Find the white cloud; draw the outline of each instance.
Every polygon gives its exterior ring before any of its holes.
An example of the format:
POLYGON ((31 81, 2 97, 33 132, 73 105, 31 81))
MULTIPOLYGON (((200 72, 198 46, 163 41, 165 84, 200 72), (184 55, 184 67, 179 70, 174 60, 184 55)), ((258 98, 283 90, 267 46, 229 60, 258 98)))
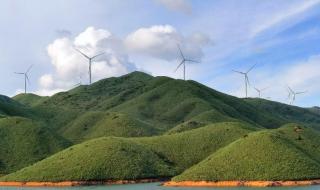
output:
POLYGON ((180 55, 176 44, 180 44, 181 48, 183 51, 186 57, 194 59, 201 59, 203 56, 203 52, 202 48, 210 43, 211 43, 211 39, 207 36, 201 33, 195 33, 190 36, 186 37, 177 32, 177 31, 173 26, 169 25, 157 25, 147 28, 141 28, 129 34, 125 40, 125 44, 130 52, 142 54, 150 56, 161 59, 170 60, 175 60, 180 55))
POLYGON ((157 0, 155 1, 161 4, 167 8, 167 9, 175 11, 179 11, 184 13, 186 14, 190 14, 192 12, 192 8, 190 2, 189 4, 188 0, 157 0))
POLYGON ((288 21, 289 20, 293 21, 298 19, 292 19, 292 17, 294 17, 303 13, 314 6, 320 3, 320 0, 303 0, 305 1, 301 1, 298 3, 293 3, 285 10, 280 11, 273 14, 267 19, 263 22, 257 23, 253 29, 251 35, 254 36, 282 22, 288 21))
POLYGON ((90 56, 103 52, 106 53, 93 60, 92 67, 92 72, 93 82, 103 78, 125 74, 135 69, 135 65, 129 61, 129 59, 123 47, 122 41, 113 36, 109 31, 101 29, 96 29, 92 27, 89 27, 73 39, 67 37, 56 39, 53 43, 49 44, 47 49, 49 57, 51 58, 51 63, 55 70, 53 73, 47 73, 40 77, 39 82, 40 88, 37 92, 43 95, 50 95, 54 93, 68 89, 75 86, 75 84, 79 83, 79 76, 88 80, 88 60, 73 48, 76 47, 90 56))

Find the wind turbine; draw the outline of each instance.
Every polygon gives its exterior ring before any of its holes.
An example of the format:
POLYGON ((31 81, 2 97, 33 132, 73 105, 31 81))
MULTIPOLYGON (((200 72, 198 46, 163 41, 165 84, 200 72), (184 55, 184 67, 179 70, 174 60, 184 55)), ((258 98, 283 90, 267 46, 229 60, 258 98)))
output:
POLYGON ((257 64, 254 64, 250 69, 245 72, 234 70, 231 71, 244 75, 242 76, 244 76, 245 84, 245 89, 246 99, 248 96, 247 97, 248 93, 248 86, 250 86, 250 84, 248 74, 257 64))
POLYGON ((15 72, 15 74, 24 75, 24 87, 25 91, 24 91, 26 95, 27 91, 27 80, 29 84, 30 83, 29 79, 28 74, 32 68, 33 66, 34 65, 30 65, 28 69, 27 68, 26 72, 15 72))
POLYGON ((185 58, 184 54, 183 54, 181 49, 179 45, 179 43, 177 46, 179 50, 180 54, 180 55, 182 59, 180 63, 177 67, 174 72, 176 72, 180 67, 181 66, 183 65, 183 79, 186 80, 186 76, 185 78, 186 72, 186 62, 190 62, 199 63, 199 62, 194 60, 188 59, 185 58))
POLYGON ((92 64, 92 60, 97 57, 103 54, 104 54, 104 52, 91 57, 90 57, 84 53, 79 50, 80 49, 75 48, 76 52, 77 51, 82 55, 89 60, 89 84, 92 84, 92 74, 91 70, 92 64))
POLYGON ((306 93, 307 91, 296 92, 290 88, 288 85, 287 87, 289 88, 287 89, 289 94, 288 95, 288 99, 292 98, 291 99, 290 104, 291 106, 294 102, 296 98, 296 95, 298 95, 306 93))
POLYGON ((259 89, 255 87, 254 88, 258 93, 258 97, 261 98, 261 93, 268 88, 268 87, 261 89, 259 89))

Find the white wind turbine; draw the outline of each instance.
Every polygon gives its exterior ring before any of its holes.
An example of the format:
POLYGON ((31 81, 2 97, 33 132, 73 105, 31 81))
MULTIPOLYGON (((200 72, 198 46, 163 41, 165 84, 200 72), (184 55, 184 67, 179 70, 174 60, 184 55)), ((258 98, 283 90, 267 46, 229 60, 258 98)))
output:
POLYGON ((250 84, 248 74, 257 64, 253 65, 250 69, 245 72, 234 70, 231 71, 244 75, 242 76, 244 76, 245 88, 245 95, 247 96, 245 96, 247 99, 248 95, 248 86, 250 86, 250 84))
POLYGON ((24 77, 24 92, 26 95, 27 91, 27 81, 30 85, 30 82, 28 74, 32 68, 33 66, 34 65, 30 65, 28 69, 27 68, 26 72, 15 72, 15 74, 23 75, 24 77))
POLYGON ((104 52, 91 57, 90 57, 84 53, 79 50, 80 49, 75 48, 76 52, 77 51, 82 55, 89 60, 89 84, 92 84, 92 70, 91 72, 92 64, 92 60, 97 57, 103 54, 104 54, 104 52))
POLYGON ((183 54, 181 49, 179 45, 179 43, 177 46, 179 50, 180 54, 180 55, 182 59, 180 63, 177 67, 174 72, 176 72, 180 67, 181 66, 183 65, 183 79, 186 80, 186 62, 189 62, 200 63, 197 61, 185 58, 184 54, 183 54))
POLYGON ((258 93, 258 97, 261 98, 261 96, 262 92, 266 90, 267 88, 268 90, 268 87, 262 88, 264 89, 259 89, 255 87, 254 88, 257 92, 258 93))
POLYGON ((291 106, 294 102, 296 98, 296 94, 297 95, 303 94, 308 92, 306 91, 295 92, 295 91, 291 89, 293 88, 290 88, 288 85, 287 87, 288 95, 288 99, 290 100, 290 104, 291 106), (291 97, 291 101, 290 99, 291 97))

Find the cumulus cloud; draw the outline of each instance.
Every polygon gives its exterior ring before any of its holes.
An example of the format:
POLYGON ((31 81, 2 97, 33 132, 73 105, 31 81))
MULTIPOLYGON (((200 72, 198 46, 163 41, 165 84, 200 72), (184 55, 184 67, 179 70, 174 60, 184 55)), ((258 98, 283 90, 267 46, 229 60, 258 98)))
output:
POLYGON ((164 6, 168 9, 170 10, 182 12, 188 14, 190 14, 192 12, 192 8, 190 3, 186 0, 156 0, 156 2, 164 6))
MULTIPOLYGON (((75 48, 83 52, 90 57, 102 53, 105 53, 95 58, 92 64, 92 77, 93 81, 113 76, 119 76, 138 69, 134 63, 130 62, 128 54, 129 53, 145 57, 145 59, 150 58, 160 61, 164 61, 169 64, 179 58, 179 51, 176 44, 179 44, 186 58, 195 59, 200 61, 203 56, 203 48, 211 43, 211 39, 203 33, 194 33, 188 36, 184 36, 178 32, 173 26, 167 25, 158 25, 147 28, 141 28, 129 34, 123 39, 118 38, 106 29, 97 29, 93 27, 89 27, 73 38, 69 36, 65 36, 57 39, 47 46, 47 51, 54 69, 54 72, 44 74, 40 77, 39 82, 40 87, 37 93, 43 95, 51 95, 54 93, 67 90, 79 84, 79 77, 82 79, 81 84, 88 84, 88 61, 85 57, 75 50, 75 48)), ((154 68, 155 63, 149 63, 150 68, 154 68)), ((148 72, 154 71, 149 69, 148 72)))
POLYGON ((50 95, 57 92, 69 89, 79 82, 79 76, 87 80, 88 78, 88 60, 73 48, 79 49, 90 57, 102 52, 105 53, 93 60, 92 67, 92 72, 93 82, 103 78, 125 74, 131 71, 135 70, 135 65, 129 61, 128 55, 125 52, 122 40, 118 39, 108 31, 103 29, 96 29, 93 27, 88 27, 87 29, 74 38, 65 37, 56 39, 55 41, 48 45, 47 50, 49 56, 51 60, 51 63, 55 70, 53 73, 47 73, 40 77, 39 81, 40 89, 38 93, 42 95, 50 95))
POLYGON ((127 48, 130 52, 142 54, 154 57, 156 58, 168 60, 168 61, 177 59, 179 52, 176 44, 180 44, 181 48, 186 56, 193 59, 200 59, 203 57, 203 53, 202 48, 207 45, 211 43, 211 39, 204 34, 200 33, 195 33, 189 36, 184 36, 177 32, 177 31, 173 26, 169 25, 157 25, 147 28, 141 28, 131 33, 127 36, 125 40, 125 44, 127 48))

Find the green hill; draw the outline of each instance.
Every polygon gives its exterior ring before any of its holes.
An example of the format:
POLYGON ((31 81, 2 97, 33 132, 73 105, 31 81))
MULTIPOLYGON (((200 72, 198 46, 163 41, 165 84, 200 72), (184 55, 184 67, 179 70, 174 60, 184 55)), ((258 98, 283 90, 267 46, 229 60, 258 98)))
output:
POLYGON ((99 137, 115 136, 122 137, 127 137, 150 136, 156 133, 153 128, 149 124, 139 120, 133 118, 125 114, 112 112, 107 112, 89 111, 79 117, 72 122, 67 126, 65 131, 63 132, 63 136, 75 142, 79 142, 83 141, 87 139, 91 139, 99 137))
POLYGON ((263 99, 251 98, 245 100, 247 101, 247 102, 257 107, 258 109, 267 111, 273 115, 276 115, 282 119, 288 121, 312 127, 316 129, 320 130, 320 112, 318 108, 317 107, 309 108, 302 108, 295 106, 293 106, 263 99))
POLYGON ((41 103, 41 102, 46 100, 46 99, 50 97, 45 97, 39 96, 35 94, 19 94, 15 96, 12 99, 22 104, 29 106, 36 106, 36 105, 41 103))
POLYGON ((275 130, 268 130, 252 133, 245 137, 234 142, 214 153, 203 161, 187 170, 172 180, 176 181, 193 180, 193 181, 206 180, 210 181, 227 180, 291 180, 316 179, 320 178, 320 133, 305 127, 301 127, 297 125, 291 124, 275 130))
POLYGON ((24 116, 28 117, 32 115, 31 112, 33 111, 27 107, 8 97, 0 95, 0 115, 5 116, 24 116))
POLYGON ((135 138, 126 139, 124 138, 107 137, 92 140, 76 145, 35 164, 3 178, 0 180, 19 181, 50 181, 73 180, 95 180, 118 179, 130 179, 170 177, 175 175, 198 162, 220 148, 241 137, 255 129, 240 123, 220 123, 178 134, 155 137, 135 138))
POLYGON ((42 121, 62 135, 72 140, 91 139, 96 137, 113 135, 126 137, 135 136, 155 135, 180 132, 204 126, 211 123, 231 121, 243 121, 259 127, 270 128, 277 128, 286 123, 294 122, 317 128, 320 122, 320 116, 309 109, 300 108, 265 100, 247 99, 241 99, 218 92, 194 81, 189 81, 177 80, 166 77, 153 77, 147 74, 140 72, 134 72, 123 76, 104 79, 91 85, 83 85, 69 91, 59 93, 51 97, 40 97, 30 94, 16 96, 15 99, 32 109, 37 120, 42 121), (111 112, 121 114, 131 122, 119 122, 116 124, 121 126, 107 133, 110 129, 113 129, 112 125, 99 125, 100 127, 92 124, 103 123, 104 117, 98 117, 93 113, 97 112, 111 112), (128 126, 133 123, 141 124, 143 127, 134 127, 128 126), (91 123, 85 123, 83 117, 87 118, 91 123), (93 135, 95 130, 100 135, 93 135), (145 126, 146 130, 141 131, 145 126), (81 125, 87 125, 87 127, 81 125))
POLYGON ((263 170, 270 166, 270 173, 254 176, 263 179, 289 178, 297 179, 304 175, 309 178, 320 175, 309 167, 319 168, 313 163, 319 163, 319 152, 313 148, 318 146, 318 133, 311 128, 320 130, 320 113, 318 107, 302 108, 262 99, 250 98, 242 99, 219 92, 194 81, 178 80, 166 77, 154 77, 141 72, 134 72, 127 75, 100 80, 91 85, 82 85, 69 91, 58 93, 50 97, 43 97, 32 94, 21 94, 12 98, 0 96, 0 156, 0 174, 14 171, 29 165, 4 179, 27 180, 103 179, 126 179, 153 177, 169 177, 183 173, 174 179, 196 179, 196 177, 207 179, 215 179, 219 173, 220 179, 232 179, 241 176, 251 178, 255 163, 263 170), (269 166, 278 157, 273 155, 279 155, 279 161, 293 174, 287 177, 276 169, 280 165, 269 166), (289 170, 297 160, 306 168, 300 175, 296 170, 289 170), (305 127, 302 134, 294 133, 291 122, 305 127), (87 155, 115 145, 115 147, 101 152, 97 157, 87 155), (131 143, 133 148, 125 154, 121 147, 128 147, 131 143), (115 169, 119 166, 119 171, 103 171, 98 167, 115 169), (128 162, 127 169, 119 165, 119 161, 128 162), (53 154, 71 145, 72 142, 75 146, 51 156, 53 154), (66 166, 61 165, 61 158, 67 162, 66 166), (239 161, 230 163, 230 157, 239 161), (141 165, 141 170, 137 169, 136 165, 141 165), (142 157, 133 154, 142 153, 142 157), (233 175, 225 171, 234 171, 233 175), (86 148, 88 142, 91 149, 86 148), (141 160, 146 160, 147 166, 141 160), (282 155, 286 155, 287 162, 282 155), (223 176, 218 172, 224 172, 223 176), (87 163, 84 159, 89 159, 87 163))
POLYGON ((171 176, 174 174, 174 170, 169 163, 150 150, 143 146, 123 138, 105 137, 103 138, 95 139, 69 148, 50 157, 34 165, 4 177, 0 180, 17 181, 53 181, 76 180, 104 180, 109 179, 113 180, 130 179, 151 178, 155 178, 163 176, 171 176))
POLYGON ((57 135, 49 129, 44 127, 39 123, 35 121, 29 119, 18 117, 9 117, 0 119, 0 173, 4 174, 10 172, 15 171, 29 165, 63 149, 70 145, 70 143, 57 135))

